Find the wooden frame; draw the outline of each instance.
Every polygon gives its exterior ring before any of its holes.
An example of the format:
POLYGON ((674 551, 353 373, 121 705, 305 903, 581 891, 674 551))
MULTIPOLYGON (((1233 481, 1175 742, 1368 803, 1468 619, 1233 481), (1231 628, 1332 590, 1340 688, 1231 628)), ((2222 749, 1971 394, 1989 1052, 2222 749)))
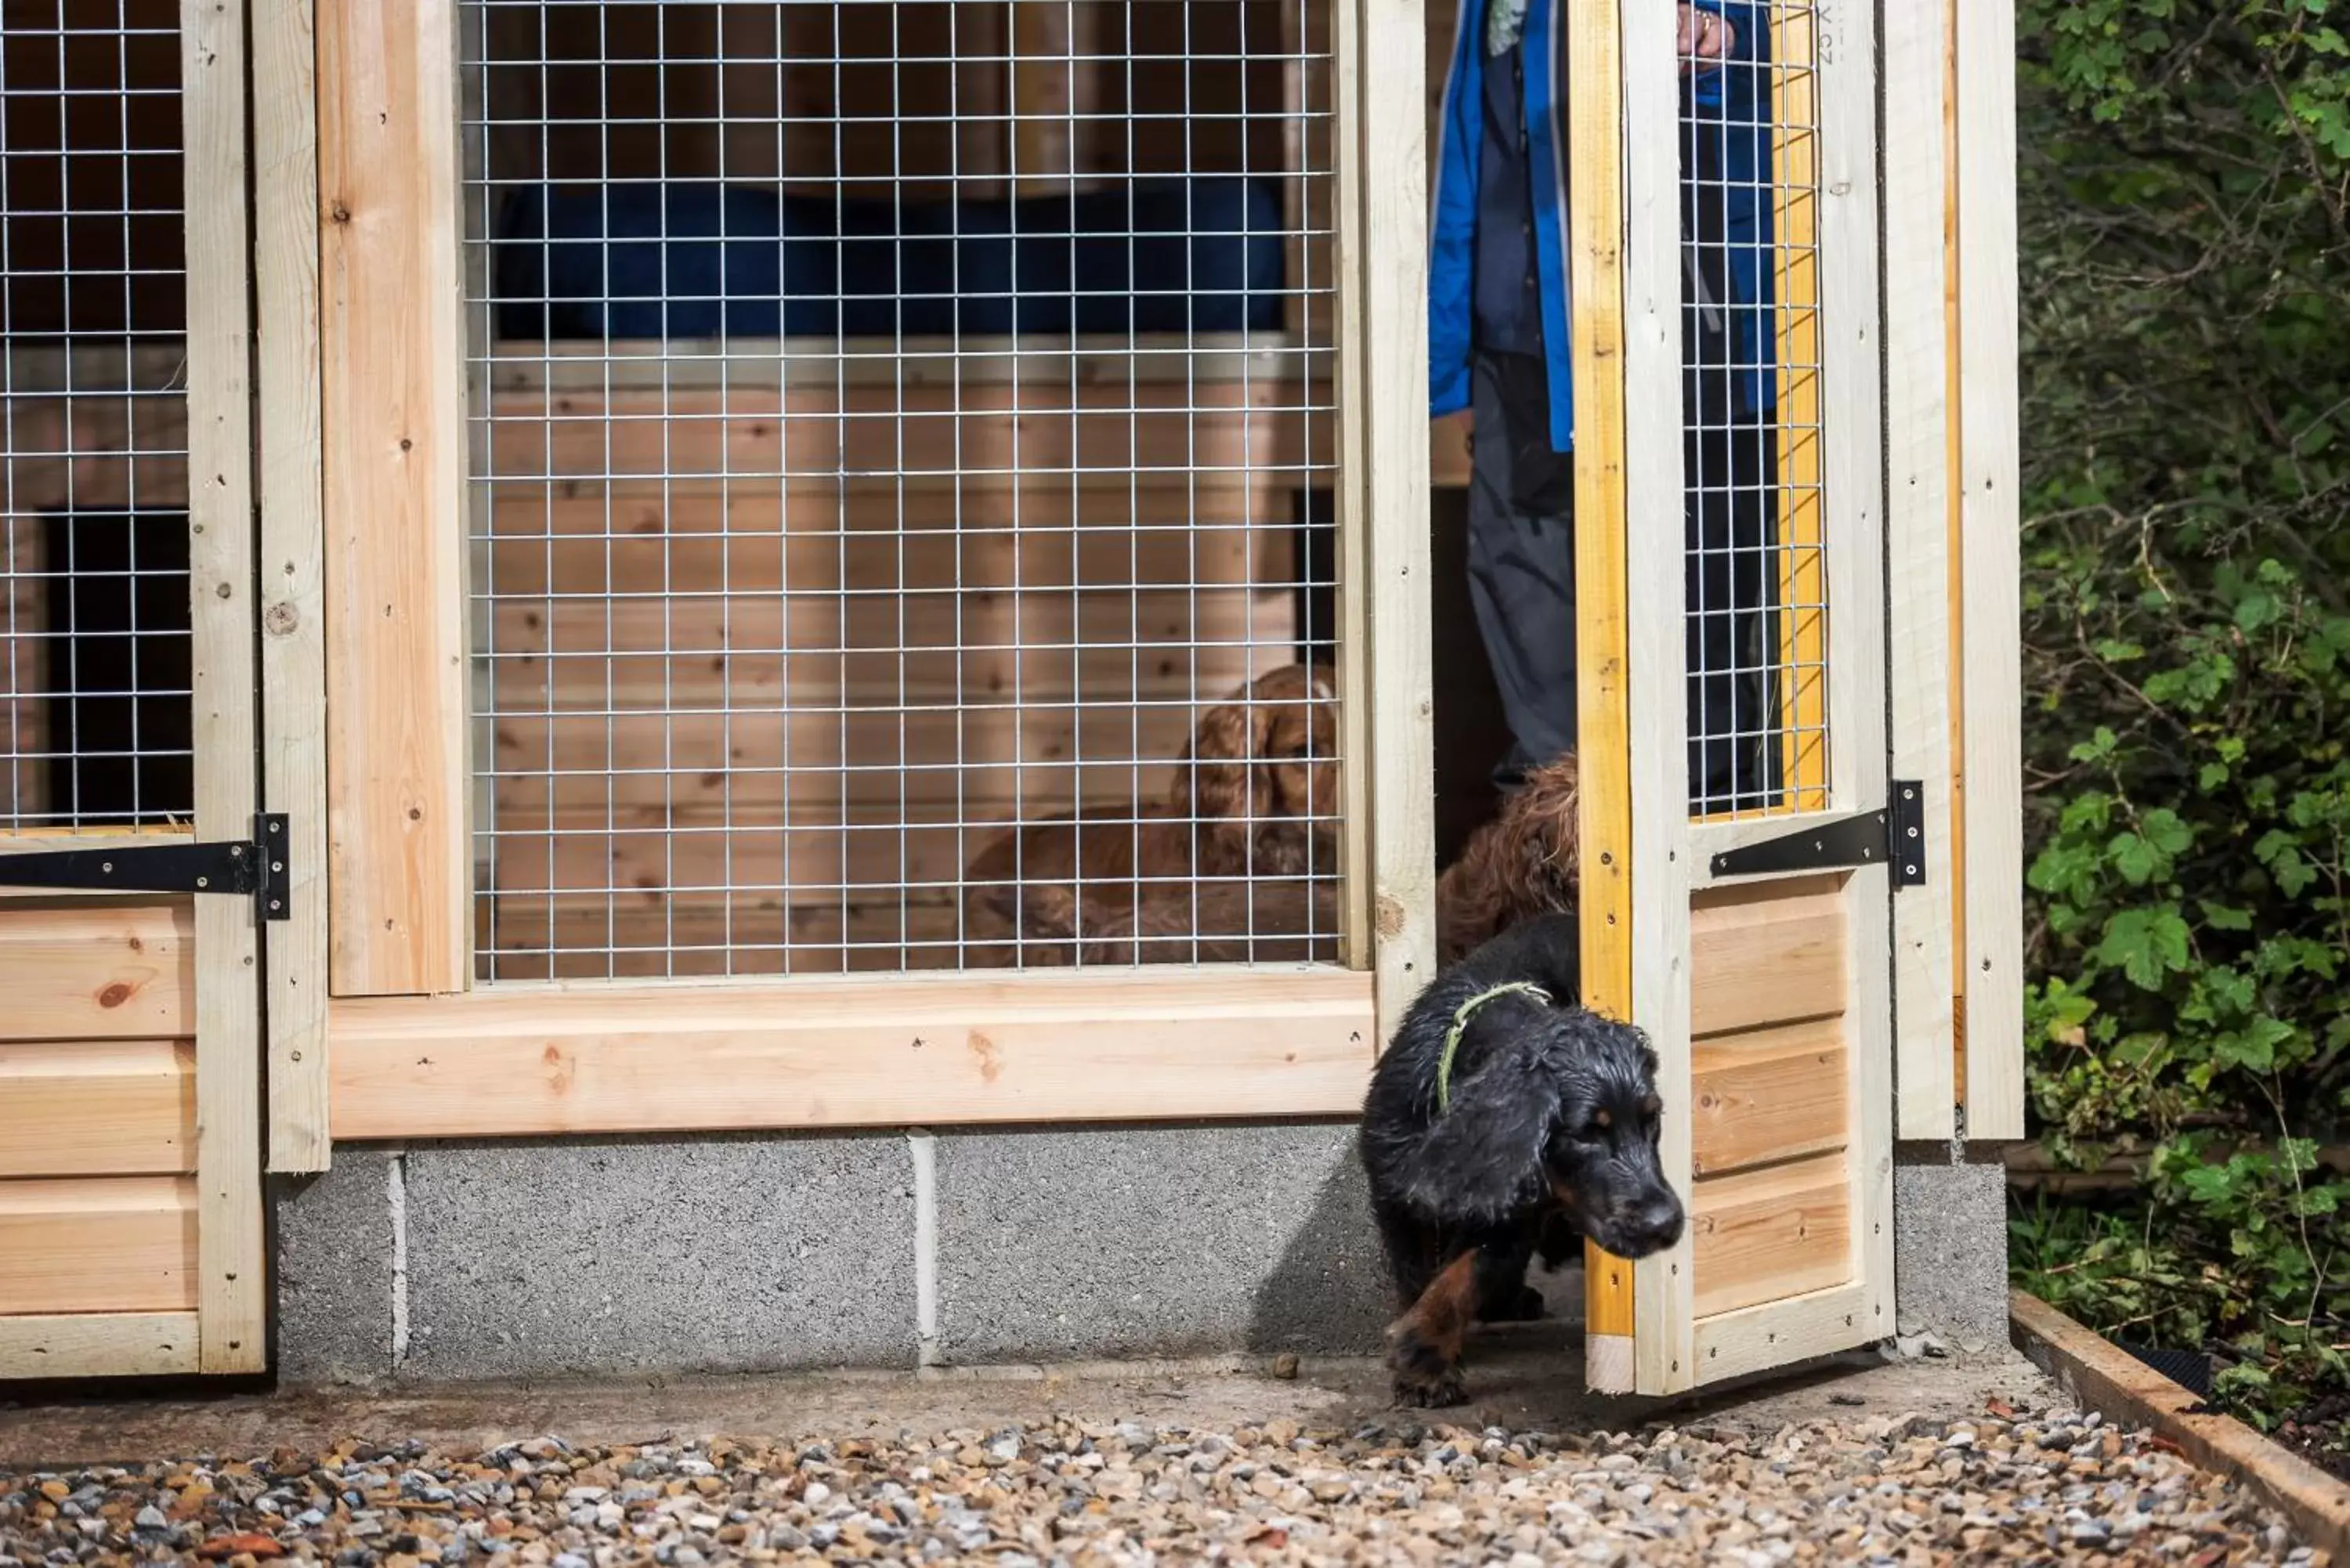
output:
MULTIPOLYGON (((259 794, 256 759, 251 380, 252 306, 248 289, 246 205, 241 199, 187 202, 188 383, 195 833, 212 840, 249 837, 259 794)), ((254 1371, 266 1365, 266 1291, 261 1182, 261 1062, 257 912, 245 899, 199 897, 194 909, 200 1366, 206 1373, 254 1371)), ((186 184, 190 192, 244 192, 247 181, 245 7, 242 0, 183 0, 181 17, 186 184)))
POLYGON ((1956 5, 1958 329, 1960 466, 1963 752, 1963 967, 1966 1135, 1970 1139, 2016 1139, 2024 1134, 2022 819, 2020 500, 2013 0, 1969 0, 1956 5))
POLYGON ((1585 37, 1569 93, 1575 122, 1577 508, 1583 682, 1585 956, 1586 1002, 1636 1020, 1658 1044, 1665 1113, 1661 1154, 1693 1216, 1679 1244, 1631 1268, 1596 1251, 1587 1263, 1586 1382, 1599 1391, 1666 1395, 1875 1339, 1890 1329, 1893 1294, 1889 881, 1879 867, 1820 879, 1718 879, 1709 870, 1713 853, 1882 805, 1888 784, 1880 679, 1886 669, 1873 17, 1822 12, 1801 64, 1779 60, 1818 114, 1805 197, 1817 241, 1818 305, 1803 328, 1821 367, 1793 416, 1820 428, 1808 456, 1820 488, 1803 535, 1827 543, 1817 595, 1831 609, 1812 635, 1830 680, 1810 696, 1831 739, 1819 777, 1795 780, 1827 797, 1812 812, 1693 823, 1687 814, 1683 530, 1655 524, 1683 512, 1679 139, 1659 132, 1679 104, 1669 11, 1619 13, 1621 34, 1585 37), (1773 1105, 1789 1147, 1736 1157, 1722 1150, 1724 1105, 1773 1105), (1712 973, 1726 902, 1762 913, 1742 969, 1712 973), (1720 993, 1752 997, 1783 971, 1818 998, 1731 1017, 1720 993), (1769 1262, 1778 1293, 1724 1272, 1731 1254, 1769 1262), (1622 288, 1620 340, 1609 335, 1610 287, 1622 288), (1818 1122, 1818 1139, 1800 1141, 1805 1116, 1818 1122))
POLYGON ((183 1376, 198 1372, 199 1316, 192 1312, 0 1316, 0 1380, 183 1376))
POLYGON ((1360 680, 1349 677, 1350 711, 1368 711, 1367 757, 1370 794, 1362 805, 1369 840, 1370 925, 1376 944, 1378 1038, 1385 1040, 1434 971, 1433 717, 1430 634, 1429 421, 1415 392, 1428 381, 1425 122, 1419 115, 1382 109, 1423 100, 1426 46, 1424 0, 1333 0, 1353 13, 1351 34, 1342 22, 1337 47, 1344 149, 1355 156, 1340 160, 1340 404, 1342 468, 1360 481, 1342 480, 1340 525, 1361 562, 1340 621, 1369 654, 1360 680))
POLYGON ((338 1137, 482 1137, 731 1129, 1355 1115, 1376 1053, 1373 977, 1357 971, 1315 969, 1286 971, 1066 971, 984 978, 930 975, 688 985, 494 986, 460 997, 338 1001, 332 1012, 335 1132, 338 1137))
MULTIPOLYGON (((1624 307, 1622 411, 1612 431, 1625 466, 1620 567, 1627 678, 1612 740, 1630 760, 1620 812, 1628 814, 1629 898, 1624 928, 1609 933, 1629 968, 1628 1011, 1658 1041, 1684 1043, 1660 1051, 1659 1088, 1667 1106, 1659 1154, 1668 1173, 1693 1169, 1693 1053, 1689 1047, 1692 992, 1686 967, 1675 961, 1690 942, 1690 868, 1696 863, 1688 813, 1674 806, 1686 796, 1685 607, 1679 592, 1660 603, 1638 603, 1631 585, 1680 584, 1685 574, 1685 540, 1678 522, 1684 511, 1682 287, 1679 138, 1638 134, 1638 128, 1677 120, 1680 88, 1669 7, 1637 5, 1621 8, 1626 277, 1633 280, 1624 307), (1630 745, 1635 728, 1647 743, 1630 745)), ((1632 1267, 1609 1259, 1607 1267, 1630 1283, 1628 1338, 1602 1353, 1596 1337, 1586 1354, 1587 1382, 1612 1392, 1687 1386, 1696 1227, 1690 1226, 1675 1248, 1632 1267)), ((1586 921, 1583 940, 1588 956, 1595 934, 1586 921)), ((1685 1205, 1694 1196, 1686 1179, 1679 1189, 1685 1205)))
POLYGON ((1954 563, 1950 547, 1950 421, 1944 253, 1946 36, 1942 6, 1896 5, 1883 11, 1883 127, 1887 537, 1892 558, 1889 692, 1893 777, 1917 782, 1923 793, 1925 892, 1894 900, 1897 1135, 1903 1139, 1949 1139, 1956 1128, 1956 975, 1953 945, 1954 888, 1951 618, 1954 563))
POLYGON ((268 1168, 282 1174, 324 1170, 330 1161, 326 1051, 328 971, 324 533, 319 410, 317 137, 313 0, 255 0, 253 73, 256 309, 260 323, 259 411, 261 532, 264 788, 265 809, 286 815, 288 826, 287 918, 266 927, 268 1168))
POLYGON ((469 985, 470 876, 464 464, 467 436, 457 188, 457 36, 452 0, 352 0, 326 6, 317 31, 323 452, 330 974, 334 995, 454 992, 469 985))

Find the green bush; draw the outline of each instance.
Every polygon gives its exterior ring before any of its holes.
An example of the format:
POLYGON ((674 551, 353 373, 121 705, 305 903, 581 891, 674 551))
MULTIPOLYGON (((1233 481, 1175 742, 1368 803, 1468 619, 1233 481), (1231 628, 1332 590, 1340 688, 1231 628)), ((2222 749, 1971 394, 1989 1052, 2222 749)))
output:
POLYGON ((2225 1337, 2245 1352, 2225 1386, 2241 1407, 2264 1419, 2345 1374, 2334 1321, 2350 1309, 2334 1221, 2350 1187, 2316 1165, 2317 1146, 2339 1140, 2350 1081, 2350 0, 2022 0, 2019 9, 2026 541, 2025 646, 2031 1092, 2038 1135, 2062 1158, 2086 1165, 2115 1150, 2149 1152, 2148 1177, 2126 1213, 2033 1208, 2015 1220, 2018 1277, 2097 1325, 2179 1344, 2225 1337))

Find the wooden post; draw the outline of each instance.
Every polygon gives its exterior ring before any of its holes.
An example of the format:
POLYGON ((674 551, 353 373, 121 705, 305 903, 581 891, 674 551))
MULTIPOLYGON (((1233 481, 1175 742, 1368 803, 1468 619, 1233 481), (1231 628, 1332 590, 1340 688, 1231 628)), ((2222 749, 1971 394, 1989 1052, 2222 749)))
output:
POLYGON ((256 306, 260 324, 259 410, 261 507, 264 785, 267 809, 288 817, 289 919, 267 924, 269 1167, 277 1173, 314 1172, 329 1166, 326 1019, 328 979, 326 885, 325 639, 318 375, 317 204, 313 0, 256 0, 254 21, 254 126, 256 306))
MULTIPOLYGON (((1575 487, 1579 713, 1582 968, 1586 1006, 1607 1016, 1628 1020, 1634 1013, 1631 794, 1624 354, 1623 8, 1620 0, 1585 0, 1567 8, 1566 104, 1574 403, 1575 414, 1575 487)), ((1586 1243, 1586 1381, 1596 1393, 1630 1393, 1636 1380, 1634 1267, 1586 1243)))
POLYGON ((1944 218, 1945 28, 1939 6, 1888 6, 1884 40, 1885 356, 1890 615, 1889 707, 1894 778, 1915 781, 1923 794, 1925 888, 1893 900, 1898 1137, 1948 1140, 1955 1129, 1953 916, 1951 629, 1956 559, 1950 548, 1944 218))
MULTIPOLYGON (((205 839, 248 839, 258 798, 255 712, 255 538, 251 391, 252 308, 247 286, 246 158, 245 9, 243 0, 182 0, 181 19, 185 171, 189 470, 195 833, 205 839)), ((194 900, 199 1364, 204 1373, 254 1372, 265 1366, 265 1268, 262 1204, 258 939, 254 908, 241 898, 199 897, 194 900)))
POLYGON ((2020 499, 2013 0, 1967 0, 1957 6, 1960 348, 1963 591, 1964 939, 1967 1123, 1969 1138, 2017 1139, 2024 1134, 2021 706, 2020 499))
POLYGON ((1359 497, 1360 514, 1340 523, 1357 535, 1363 573, 1356 591, 1367 615, 1370 734, 1370 865, 1379 1037, 1388 1038, 1434 971, 1433 736, 1430 691, 1427 297, 1427 201, 1423 117, 1389 108, 1422 100, 1425 46, 1424 0, 1343 0, 1359 8, 1353 36, 1341 36, 1340 76, 1352 75, 1354 138, 1347 143, 1355 222, 1340 232, 1343 287, 1357 295, 1341 346, 1340 416, 1357 431, 1340 450, 1351 454, 1362 476, 1359 489, 1342 483, 1341 503, 1359 497))
POLYGON ((451 0, 341 0, 324 8, 318 33, 324 473, 327 526, 327 645, 331 971, 335 994, 425 993, 463 990, 468 981, 470 892, 464 540, 465 360, 460 279, 455 30, 451 0))

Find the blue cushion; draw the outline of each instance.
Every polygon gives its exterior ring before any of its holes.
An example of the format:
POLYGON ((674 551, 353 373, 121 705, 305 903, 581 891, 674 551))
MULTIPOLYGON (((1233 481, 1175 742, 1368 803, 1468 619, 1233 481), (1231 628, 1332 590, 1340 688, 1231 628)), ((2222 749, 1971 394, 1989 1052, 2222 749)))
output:
POLYGON ((495 240, 496 330, 505 339, 1138 334, 1270 330, 1281 326, 1284 258, 1278 186, 1272 182, 1226 177, 1123 184, 1087 194, 986 202, 914 204, 781 197, 770 190, 706 182, 628 182, 519 188, 507 201, 495 240))

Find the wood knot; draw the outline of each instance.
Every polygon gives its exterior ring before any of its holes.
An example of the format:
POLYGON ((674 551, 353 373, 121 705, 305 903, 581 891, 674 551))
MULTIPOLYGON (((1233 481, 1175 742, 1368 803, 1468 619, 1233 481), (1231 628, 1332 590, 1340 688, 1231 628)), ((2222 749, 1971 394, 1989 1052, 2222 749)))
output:
POLYGON ((98 994, 97 1000, 101 1008, 109 1009, 120 1007, 130 1000, 135 993, 135 988, 127 982, 115 981, 103 988, 98 994))
POLYGON ((299 624, 298 612, 291 603, 280 602, 270 605, 265 612, 264 620, 265 629, 273 635, 283 636, 292 633, 299 624))
POLYGON ((1375 903, 1375 926, 1378 935, 1384 940, 1391 940, 1400 935, 1404 928, 1405 912, 1399 901, 1390 895, 1381 894, 1375 903))

